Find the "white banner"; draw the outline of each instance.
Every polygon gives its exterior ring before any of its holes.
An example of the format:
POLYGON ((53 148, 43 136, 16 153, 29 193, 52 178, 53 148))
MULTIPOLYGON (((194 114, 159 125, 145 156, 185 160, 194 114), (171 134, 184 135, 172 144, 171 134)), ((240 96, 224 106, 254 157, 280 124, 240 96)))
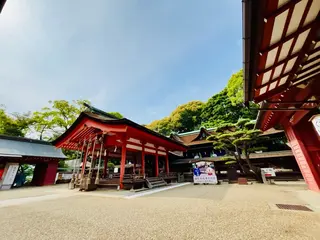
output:
POLYGON ((210 174, 203 173, 199 176, 194 175, 193 177, 194 183, 205 184, 203 183, 208 184, 216 184, 218 183, 217 178, 218 177, 214 174, 208 175, 210 174))
POLYGON ((2 185, 9 185, 9 190, 10 188, 13 183, 17 173, 19 166, 19 164, 17 163, 7 163, 7 172, 5 174, 4 179, 2 185))

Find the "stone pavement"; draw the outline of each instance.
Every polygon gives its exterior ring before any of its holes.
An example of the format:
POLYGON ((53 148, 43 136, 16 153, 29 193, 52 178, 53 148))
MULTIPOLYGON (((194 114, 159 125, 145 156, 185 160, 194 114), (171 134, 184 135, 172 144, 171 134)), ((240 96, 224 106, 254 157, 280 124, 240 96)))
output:
MULTIPOLYGON (((48 239, 174 239, 270 239, 319 239, 320 233, 320 214, 316 212, 310 212, 279 210, 273 210, 268 204, 273 203, 308 204, 298 196, 306 191, 305 186, 287 186, 253 185, 243 186, 226 184, 217 186, 207 185, 189 185, 132 199, 109 197, 102 194, 96 195, 71 191, 71 193, 58 188, 56 193, 60 197, 15 205, 0 208, 0 226, 1 238, 10 240, 21 239, 43 240, 48 239)), ((43 196, 48 198, 48 194, 43 196)))

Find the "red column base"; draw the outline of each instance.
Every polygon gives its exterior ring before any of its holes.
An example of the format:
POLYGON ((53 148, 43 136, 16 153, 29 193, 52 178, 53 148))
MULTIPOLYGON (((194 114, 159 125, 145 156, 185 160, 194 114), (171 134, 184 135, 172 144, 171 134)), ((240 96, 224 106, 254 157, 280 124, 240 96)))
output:
MULTIPOLYGON (((311 152, 309 152, 305 145, 304 141, 308 141, 305 136, 301 137, 302 133, 300 129, 296 129, 296 127, 288 126, 285 130, 292 150, 301 172, 307 185, 310 190, 320 192, 320 177, 318 173, 314 164, 319 160, 317 156, 311 152)), ((310 134, 309 138, 312 138, 313 131, 308 133, 310 134)), ((304 131, 308 131, 307 126, 305 126, 304 131)))

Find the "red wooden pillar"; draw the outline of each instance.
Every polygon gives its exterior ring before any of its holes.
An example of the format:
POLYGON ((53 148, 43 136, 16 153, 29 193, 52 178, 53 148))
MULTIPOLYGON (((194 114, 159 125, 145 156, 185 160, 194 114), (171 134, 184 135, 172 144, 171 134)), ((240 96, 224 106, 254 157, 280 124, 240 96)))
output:
POLYGON ((144 175, 145 173, 145 151, 144 144, 142 144, 141 160, 141 174, 144 175))
POLYGON ((320 191, 320 176, 314 164, 316 161, 320 162, 316 155, 312 152, 307 149, 306 143, 311 139, 315 141, 317 140, 313 139, 315 132, 312 132, 312 130, 308 124, 312 124, 310 122, 308 123, 304 123, 300 128, 296 126, 292 126, 288 124, 285 129, 291 148, 298 164, 302 174, 307 184, 309 189, 315 191, 320 191))
POLYGON ((120 189, 123 189, 123 182, 122 184, 124 177, 125 171, 126 155, 126 141, 124 141, 122 145, 121 157, 120 174, 120 189))
POLYGON ((165 161, 165 165, 166 173, 169 174, 169 160, 168 151, 166 151, 165 161))
POLYGON ((159 161, 158 150, 156 150, 155 161, 155 176, 158 177, 159 175, 159 161))

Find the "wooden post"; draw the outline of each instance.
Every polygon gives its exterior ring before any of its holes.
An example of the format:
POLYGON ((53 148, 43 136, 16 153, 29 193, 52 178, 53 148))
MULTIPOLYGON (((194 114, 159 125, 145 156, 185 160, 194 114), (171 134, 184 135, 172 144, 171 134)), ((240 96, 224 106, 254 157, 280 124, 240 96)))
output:
POLYGON ((142 142, 142 146, 141 159, 141 174, 144 175, 145 173, 145 150, 144 145, 142 142))
POLYGON ((155 161, 155 176, 158 177, 159 175, 159 161, 158 150, 156 150, 155 161))
POLYGON ((169 153, 170 152, 166 151, 165 164, 166 174, 169 174, 169 153))
POLYGON ((91 144, 90 140, 87 145, 86 153, 85 153, 82 164, 82 171, 81 169, 82 178, 84 176, 86 164, 89 150, 91 144))
POLYGON ((121 158, 120 173, 120 189, 123 189, 123 182, 122 184, 124 177, 125 171, 126 155, 126 141, 123 141, 121 154, 121 158))
POLYGON ((135 174, 136 169, 137 157, 135 154, 133 160, 134 161, 133 170, 133 174, 135 174))

